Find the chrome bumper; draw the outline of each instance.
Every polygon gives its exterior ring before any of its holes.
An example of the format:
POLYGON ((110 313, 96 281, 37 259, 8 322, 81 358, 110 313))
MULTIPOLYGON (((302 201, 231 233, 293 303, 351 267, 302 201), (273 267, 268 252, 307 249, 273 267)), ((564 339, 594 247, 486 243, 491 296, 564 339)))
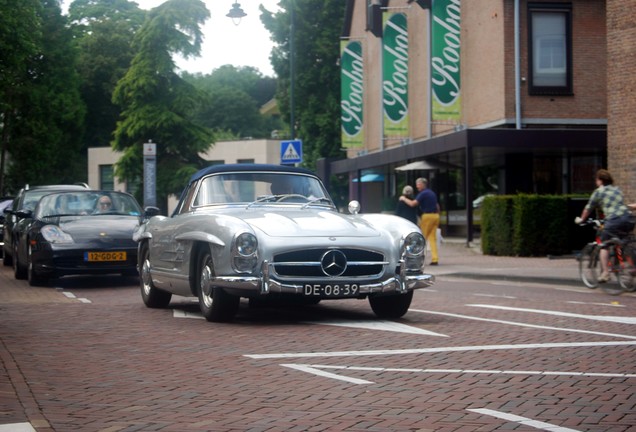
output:
MULTIPOLYGON (((253 292, 257 292, 262 295, 272 293, 295 294, 303 294, 305 285, 299 284, 285 283, 271 278, 270 271, 271 264, 264 262, 262 268, 262 277, 248 276, 225 276, 215 277, 212 283, 216 286, 238 291, 253 292)), ((427 274, 407 275, 402 262, 399 274, 380 282, 365 284, 359 284, 359 294, 394 293, 405 293, 412 290, 429 287, 435 283, 435 276, 427 274)))

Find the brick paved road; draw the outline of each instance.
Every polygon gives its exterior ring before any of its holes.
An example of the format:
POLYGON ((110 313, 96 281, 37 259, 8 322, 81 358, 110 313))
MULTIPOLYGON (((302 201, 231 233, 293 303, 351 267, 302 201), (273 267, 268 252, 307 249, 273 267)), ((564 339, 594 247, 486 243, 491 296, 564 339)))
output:
POLYGON ((491 431, 495 430, 628 431, 636 424, 636 366, 635 296, 608 297, 600 292, 546 285, 442 279, 432 290, 417 293, 411 310, 400 322, 413 332, 407 333, 379 329, 366 301, 326 302, 312 308, 250 308, 244 303, 235 324, 210 324, 197 317, 197 306, 188 299, 175 299, 167 311, 144 308, 134 282, 111 278, 81 278, 63 281, 58 288, 29 288, 24 281, 15 282, 7 268, 0 270, 0 424, 28 422, 38 431, 491 431))

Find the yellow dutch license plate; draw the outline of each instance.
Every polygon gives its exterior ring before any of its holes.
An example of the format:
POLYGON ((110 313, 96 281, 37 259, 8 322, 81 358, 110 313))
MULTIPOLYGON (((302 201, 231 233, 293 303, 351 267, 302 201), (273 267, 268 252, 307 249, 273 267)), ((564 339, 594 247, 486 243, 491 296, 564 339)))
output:
POLYGON ((126 261, 127 257, 127 253, 124 251, 114 251, 110 252, 84 252, 84 260, 90 262, 103 262, 122 261, 126 261))

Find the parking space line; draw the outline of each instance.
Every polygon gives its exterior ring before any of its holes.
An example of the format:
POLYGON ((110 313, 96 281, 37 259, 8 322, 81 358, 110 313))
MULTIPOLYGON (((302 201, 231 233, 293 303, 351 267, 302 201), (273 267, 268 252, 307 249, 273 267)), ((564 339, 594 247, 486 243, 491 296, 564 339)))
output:
POLYGON ((610 333, 585 330, 569 328, 565 328, 532 324, 510 321, 478 317, 466 315, 433 311, 427 310, 409 309, 409 312, 413 312, 446 316, 465 319, 497 323, 501 324, 532 328, 548 330, 563 331, 567 332, 589 334, 627 339, 636 339, 636 336, 621 334, 610 333))
POLYGON ((627 324, 636 324, 636 317, 605 316, 601 315, 589 315, 579 314, 557 311, 543 310, 520 308, 494 305, 474 304, 469 304, 465 306, 473 307, 493 309, 520 312, 525 312, 557 316, 575 318, 608 322, 627 324))
POLYGON ((36 428, 35 430, 30 423, 24 423, 2 424, 0 424, 0 432, 36 432, 36 428))
POLYGON ((502 350, 531 349, 570 348, 595 347, 626 346, 636 346, 636 341, 608 341, 606 342, 585 342, 551 343, 518 344, 500 345, 487 345, 425 348, 374 350, 352 351, 317 352, 283 353, 257 354, 245 354, 242 356, 254 359, 273 359, 286 358, 339 357, 373 356, 384 355, 393 355, 416 354, 451 352, 483 351, 502 350))
POLYGON ((381 320, 346 320, 338 321, 327 320, 325 321, 304 321, 306 324, 325 325, 358 328, 372 330, 390 331, 403 333, 442 337, 449 337, 446 335, 437 333, 416 327, 391 321, 381 320))
POLYGON ((338 380, 348 382, 355 384, 373 384, 373 382, 355 378, 347 377, 335 374, 321 370, 310 365, 294 364, 281 364, 281 366, 320 376, 324 377, 338 380))
POLYGON ((478 409, 469 409, 467 410, 476 413, 494 417, 504 420, 520 424, 525 426, 529 426, 534 428, 551 432, 580 432, 579 430, 558 426, 548 423, 531 419, 516 415, 493 410, 482 408, 478 409))

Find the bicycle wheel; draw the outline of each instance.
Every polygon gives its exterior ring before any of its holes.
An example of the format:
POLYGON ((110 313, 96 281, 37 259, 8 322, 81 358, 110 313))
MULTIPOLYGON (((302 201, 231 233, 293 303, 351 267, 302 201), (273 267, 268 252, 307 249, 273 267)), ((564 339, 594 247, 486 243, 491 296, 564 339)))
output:
POLYGON ((599 250, 596 245, 593 243, 585 246, 581 252, 579 259, 579 272, 581 280, 587 288, 593 289, 598 287, 598 276, 600 272, 599 254, 599 250))
POLYGON ((636 291, 636 268, 635 263, 636 243, 629 241, 622 246, 622 256, 621 271, 619 275, 619 282, 621 286, 625 291, 632 292, 636 291))
POLYGON ((620 261, 615 249, 617 247, 615 244, 611 244, 607 247, 609 247, 610 255, 610 259, 608 265, 608 269, 610 273, 610 278, 612 274, 616 277, 616 282, 613 282, 611 278, 606 283, 602 283, 601 286, 602 290, 606 293, 613 296, 621 294, 625 291, 624 290, 621 278, 622 273, 622 269, 620 261))

